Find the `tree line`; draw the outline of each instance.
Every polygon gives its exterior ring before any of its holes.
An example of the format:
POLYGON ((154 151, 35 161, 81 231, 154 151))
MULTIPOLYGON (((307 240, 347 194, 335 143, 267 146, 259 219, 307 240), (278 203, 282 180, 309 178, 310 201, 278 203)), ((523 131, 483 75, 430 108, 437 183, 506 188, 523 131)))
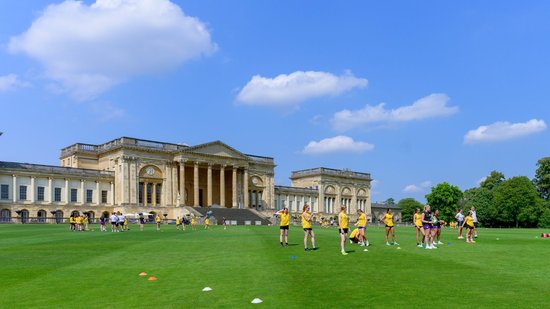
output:
MULTIPOLYGON (((511 177, 507 179, 503 173, 494 170, 476 187, 462 191, 458 187, 445 182, 436 185, 426 196, 427 203, 434 209, 439 209, 441 219, 447 222, 456 221, 455 215, 460 208, 464 209, 465 215, 472 205, 476 210, 478 219, 483 226, 490 227, 550 227, 550 156, 538 160, 537 167, 534 180, 524 176, 511 177)), ((402 208, 402 222, 412 222, 415 207, 423 208, 421 203, 412 198, 404 198, 396 204, 402 208)))

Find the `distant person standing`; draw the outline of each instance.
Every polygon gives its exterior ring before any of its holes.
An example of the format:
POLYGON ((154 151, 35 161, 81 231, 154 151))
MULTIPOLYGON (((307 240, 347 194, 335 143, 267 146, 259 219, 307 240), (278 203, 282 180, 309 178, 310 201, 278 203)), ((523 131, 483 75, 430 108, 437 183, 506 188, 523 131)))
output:
POLYGON ((369 246, 368 240, 366 236, 366 231, 367 217, 365 213, 360 209, 357 210, 358 214, 358 220, 356 224, 358 228, 358 234, 359 232, 358 239, 360 240, 359 243, 360 246, 369 246))
POLYGON ((475 227, 472 215, 472 211, 471 210, 465 218, 463 225, 464 226, 467 228, 466 239, 466 243, 474 243, 476 242, 472 239, 473 231, 475 228, 475 227))
POLYGON ((191 222, 191 226, 192 230, 195 230, 196 228, 196 221, 195 217, 192 217, 191 222))
POLYGON ((385 223, 385 235, 386 245, 390 246, 390 243, 388 242, 388 238, 390 231, 391 233, 393 245, 398 245, 398 244, 395 239, 394 226, 393 219, 393 215, 392 210, 388 208, 386 213, 383 218, 383 222, 385 223))
POLYGON ((436 209, 433 215, 434 220, 433 218, 434 224, 433 222, 434 236, 434 243, 438 244, 439 245, 444 244, 440 241, 441 231, 441 225, 446 223, 444 221, 439 219, 439 211, 440 210, 436 209), (435 241, 437 238, 437 242, 435 241))
POLYGON ((472 206, 470 210, 472 219, 473 221, 474 226, 473 231, 473 237, 476 238, 478 237, 477 230, 478 224, 478 220, 476 212, 474 206, 472 206))
POLYGON ((312 216, 310 212, 309 213, 310 207, 306 203, 303 207, 303 211, 301 217, 302 225, 304 232, 304 250, 308 252, 307 239, 308 241, 308 236, 311 238, 312 250, 316 250, 314 233, 311 224, 312 216))
POLYGON ((345 250, 345 243, 346 243, 349 226, 349 221, 348 216, 346 213, 346 208, 345 206, 341 206, 341 210, 338 216, 338 222, 339 230, 341 241, 341 254, 344 255, 348 255, 348 254, 345 250))
POLYGON ((118 218, 115 212, 112 212, 111 217, 110 215, 111 227, 111 232, 116 232, 117 230, 117 224, 118 218))
POLYGON ((283 246, 283 240, 284 242, 284 246, 288 246, 288 235, 290 219, 290 215, 288 210, 289 209, 285 207, 277 213, 280 218, 280 245, 283 246))
POLYGON ((141 214, 139 218, 140 230, 141 231, 145 230, 144 229, 145 219, 143 215, 141 214))
POLYGON ((222 221, 224 229, 225 231, 227 228, 227 220, 224 216, 222 220, 222 221))
POLYGON ((100 230, 101 232, 105 232, 106 230, 106 218, 102 215, 100 218, 100 230))
POLYGON ((425 239, 422 221, 422 216, 420 208, 415 208, 415 213, 413 217, 413 223, 415 227, 416 233, 416 241, 417 247, 422 247, 422 243, 424 243, 425 239), (418 236, 422 235, 421 236, 421 237, 418 236), (420 242, 419 240, 420 237, 420 242))
POLYGON ((464 239, 463 235, 462 237, 464 218, 465 218, 463 214, 462 213, 463 209, 461 208, 460 208, 455 216, 456 219, 458 223, 457 222, 458 232, 458 239, 464 239))
POLYGON ((181 225, 181 220, 179 216, 176 218, 176 229, 179 230, 181 225))
POLYGON ((425 248, 428 249, 436 249, 438 248, 434 246, 433 241, 433 236, 432 232, 433 222, 432 214, 430 209, 430 205, 426 204, 424 207, 424 211, 422 214, 421 220, 423 224, 423 228, 425 237, 424 236, 425 242, 425 248))
POLYGON ((204 229, 208 229, 210 224, 210 221, 208 217, 206 217, 204 221, 204 229))
POLYGON ((157 231, 160 231, 161 222, 161 218, 159 214, 157 214, 155 221, 156 221, 157 231))

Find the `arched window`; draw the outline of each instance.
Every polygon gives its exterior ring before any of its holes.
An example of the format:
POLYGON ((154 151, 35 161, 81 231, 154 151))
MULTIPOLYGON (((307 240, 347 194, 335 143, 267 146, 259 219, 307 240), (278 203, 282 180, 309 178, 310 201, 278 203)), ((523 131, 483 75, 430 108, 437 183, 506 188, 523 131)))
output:
POLYGON ((47 212, 44 210, 42 209, 37 212, 37 222, 40 223, 44 223, 46 222, 47 212))
POLYGON ((11 211, 8 209, 2 209, 0 212, 0 222, 5 223, 10 223, 11 221, 11 211))

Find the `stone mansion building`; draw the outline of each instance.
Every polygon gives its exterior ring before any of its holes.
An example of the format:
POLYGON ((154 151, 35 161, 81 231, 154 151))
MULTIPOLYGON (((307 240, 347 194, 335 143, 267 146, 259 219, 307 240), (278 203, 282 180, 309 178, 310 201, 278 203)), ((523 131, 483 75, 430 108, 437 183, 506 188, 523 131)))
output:
POLYGON ((300 212, 304 203, 310 204, 314 213, 330 216, 339 213, 339 206, 346 206, 349 213, 355 214, 358 208, 371 215, 371 175, 367 173, 325 168, 315 168, 291 172, 291 187, 274 185, 274 172, 275 164, 273 158, 243 153, 219 141, 191 146, 124 137, 98 145, 76 143, 61 150, 60 166, 54 166, 0 161, 0 222, 60 222, 73 213, 87 213, 92 219, 113 211, 128 213, 148 212, 165 214, 169 219, 189 213, 189 206, 200 207, 216 205, 227 208, 248 208, 271 214, 276 210, 287 207, 294 213, 300 212))

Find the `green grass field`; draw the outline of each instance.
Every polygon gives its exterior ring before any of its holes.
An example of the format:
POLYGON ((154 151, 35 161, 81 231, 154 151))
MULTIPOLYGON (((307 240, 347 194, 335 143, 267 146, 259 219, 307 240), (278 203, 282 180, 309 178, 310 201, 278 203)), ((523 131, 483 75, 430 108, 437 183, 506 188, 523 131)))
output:
POLYGON ((99 232, 97 225, 94 232, 69 232, 67 225, 0 225, 0 269, 1 287, 0 308, 237 308, 255 306, 274 308, 421 308, 550 308, 550 239, 540 239, 541 230, 497 229, 480 229, 477 243, 472 245, 456 240, 456 230, 444 230, 442 240, 446 243, 437 250, 426 250, 416 247, 413 228, 397 227, 396 232, 401 249, 385 246, 383 228, 367 227, 370 243, 369 252, 363 252, 362 247, 347 244, 349 255, 343 257, 339 251, 339 236, 336 229, 315 228, 318 251, 303 252, 303 231, 298 227, 290 228, 290 247, 281 248, 278 239, 278 227, 230 227, 227 231, 219 226, 205 232, 200 226, 196 231, 177 232, 174 225, 163 225, 161 233, 149 224, 142 233, 136 225, 124 233, 99 232), (264 302, 256 306, 249 303, 256 297, 264 302), (158 277, 156 281, 147 280, 149 276, 158 277), (214 290, 201 292, 207 286, 214 290), (139 276, 139 272, 146 272, 148 276, 139 276))

